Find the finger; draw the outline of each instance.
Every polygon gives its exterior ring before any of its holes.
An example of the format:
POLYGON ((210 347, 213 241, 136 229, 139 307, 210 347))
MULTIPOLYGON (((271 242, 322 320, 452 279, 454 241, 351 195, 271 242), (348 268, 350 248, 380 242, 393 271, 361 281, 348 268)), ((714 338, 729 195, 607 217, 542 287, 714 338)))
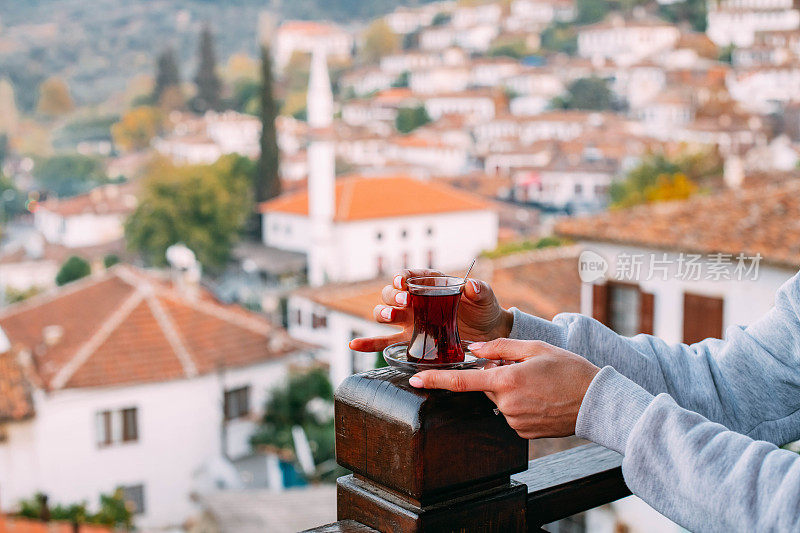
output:
POLYGON ((487 283, 480 280, 469 279, 464 288, 464 296, 472 302, 477 304, 490 303, 494 303, 494 297, 492 289, 487 283))
POLYGON ((353 339, 349 344, 349 346, 352 350, 362 352, 377 352, 383 350, 388 346, 395 343, 405 341, 410 338, 410 332, 400 332, 393 335, 353 339))
POLYGON ((373 311, 374 319, 378 322, 391 324, 396 323, 401 324, 410 322, 412 317, 411 310, 406 308, 398 308, 382 305, 376 305, 373 311))
POLYGON ((475 355, 482 358, 493 359, 498 359, 510 361, 523 361, 547 351, 553 347, 545 342, 536 340, 522 340, 503 338, 485 342, 476 342, 469 345, 468 349, 475 355))
POLYGON ((444 389, 456 392, 477 391, 493 391, 494 370, 488 370, 472 369, 470 370, 427 370, 419 373, 412 377, 409 381, 411 385, 418 388, 437 389, 444 389))
POLYGON ((406 281, 410 278, 428 276, 441 276, 445 274, 437 270, 429 269, 404 269, 397 275, 395 277, 393 281, 395 289, 407 289, 406 281))
POLYGON ((408 303, 409 296, 408 292, 396 289, 392 285, 388 285, 383 288, 381 296, 383 303, 391 306, 398 307, 396 306, 405 307, 408 303))

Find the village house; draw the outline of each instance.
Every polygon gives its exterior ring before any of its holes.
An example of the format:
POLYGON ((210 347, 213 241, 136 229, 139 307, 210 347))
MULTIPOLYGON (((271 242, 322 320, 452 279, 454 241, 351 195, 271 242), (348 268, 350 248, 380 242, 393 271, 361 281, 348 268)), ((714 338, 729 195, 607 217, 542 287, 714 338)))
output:
POLYGON ((380 69, 385 72, 393 75, 398 76, 406 72, 410 72, 432 68, 442 65, 443 61, 441 54, 435 52, 405 51, 401 53, 390 54, 381 58, 380 63, 380 69))
POLYGON ((505 23, 506 28, 513 31, 538 27, 543 28, 554 22, 571 22, 577 14, 575 2, 571 0, 513 0, 510 5, 510 16, 506 18, 505 23))
POLYGON ((636 17, 630 20, 625 20, 620 14, 612 14, 605 21, 581 28, 578 35, 578 54, 582 57, 592 59, 611 59, 618 65, 630 65, 661 52, 674 48, 680 37, 680 31, 676 26, 656 18, 636 17))
POLYGON ((605 207, 608 201, 608 190, 619 169, 618 163, 614 160, 602 158, 576 158, 563 155, 555 158, 547 164, 533 170, 515 172, 515 185, 518 192, 517 197, 545 207, 575 213, 595 212, 605 207))
POLYGON ((409 87, 414 94, 456 93, 466 90, 470 85, 471 78, 468 66, 438 66, 427 69, 412 71, 409 77, 409 87))
POLYGON ((175 112, 171 116, 173 129, 167 136, 156 138, 153 142, 153 146, 157 151, 177 164, 211 164, 224 155, 235 153, 252 158, 258 157, 260 150, 259 142, 261 131, 261 124, 258 118, 233 111, 227 111, 220 113, 209 111, 200 118, 175 112))
POLYGON ((490 58, 486 59, 475 59, 470 65, 470 69, 469 85, 473 87, 496 87, 505 86, 505 79, 515 75, 522 70, 522 66, 519 61, 508 58, 490 58))
POLYGON ((312 350, 260 316, 236 307, 220 304, 191 280, 177 276, 172 280, 119 264, 102 275, 88 277, 0 311, 0 415, 0 477, 3 481, 0 503, 5 510, 40 491, 49 495, 51 505, 98 501, 99 495, 120 487, 136 513, 136 525, 141 528, 179 526, 195 511, 191 497, 194 473, 209 461, 250 455, 249 437, 256 427, 269 389, 282 382, 289 367, 312 361, 312 350))
POLYGON ((412 33, 423 27, 431 25, 435 16, 439 10, 437 5, 413 7, 400 6, 383 18, 393 33, 403 35, 412 33))
POLYGON ((776 290, 797 272, 800 258, 794 245, 800 237, 793 221, 800 215, 799 186, 795 179, 782 183, 727 191, 711 196, 699 196, 688 200, 641 206, 580 219, 565 219, 555 227, 560 235, 579 241, 584 249, 597 253, 586 260, 606 262, 605 276, 582 283, 581 312, 596 318, 621 334, 651 333, 669 343, 693 343, 708 337, 722 338, 727 328, 745 326, 763 316, 771 308, 776 290))
POLYGON ((291 20, 283 22, 277 30, 274 38, 273 53, 276 68, 281 72, 286 66, 295 52, 299 52, 309 54, 317 50, 338 61, 345 61, 351 59, 354 45, 353 35, 336 25, 331 23, 311 21, 295 21, 291 20))
POLYGON ((800 67, 792 65, 774 66, 735 69, 730 72, 727 79, 727 86, 732 98, 745 108, 753 112, 764 114, 781 110, 780 106, 797 100, 800 89, 800 67))
POLYGON ((366 96, 379 91, 391 88, 393 83, 397 82, 398 76, 381 68, 370 66, 367 66, 349 71, 340 78, 340 88, 346 95, 349 90, 354 95, 360 97, 366 96))
POLYGON ((710 39, 719 46, 735 45, 737 47, 748 47, 754 43, 756 33, 762 31, 787 31, 800 29, 800 14, 793 0, 713 0, 708 2, 707 27, 706 32, 710 39))
POLYGON ((485 90, 467 90, 459 92, 431 95, 420 98, 430 118, 436 121, 445 115, 462 115, 476 122, 492 119, 497 111, 497 101, 498 95, 485 90))

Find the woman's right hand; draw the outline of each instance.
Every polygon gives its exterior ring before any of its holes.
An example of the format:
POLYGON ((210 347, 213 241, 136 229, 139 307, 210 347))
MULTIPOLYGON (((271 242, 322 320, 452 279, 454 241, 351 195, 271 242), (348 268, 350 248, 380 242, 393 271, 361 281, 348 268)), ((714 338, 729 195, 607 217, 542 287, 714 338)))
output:
MULTIPOLYGON (((509 336, 513 323, 513 314, 501 307, 490 286, 481 280, 468 279, 461 297, 458 314, 459 335, 463 340, 474 341, 486 341, 509 336)), ((382 291, 382 303, 375 307, 373 312, 376 322, 399 326, 404 329, 400 332, 387 336, 354 339, 350 344, 351 349, 364 352, 378 352, 393 343, 410 340, 413 328, 413 313, 409 305, 409 297, 406 280, 413 277, 424 276, 442 276, 442 272, 425 269, 407 269, 394 276, 392 285, 386 285, 382 291)))

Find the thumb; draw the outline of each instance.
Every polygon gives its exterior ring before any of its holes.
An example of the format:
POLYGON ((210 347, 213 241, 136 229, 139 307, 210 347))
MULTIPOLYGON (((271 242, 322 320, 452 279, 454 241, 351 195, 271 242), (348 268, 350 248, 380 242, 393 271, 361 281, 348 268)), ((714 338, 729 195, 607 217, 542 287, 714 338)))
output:
POLYGON ((512 361, 524 361, 542 353, 548 350, 549 344, 542 341, 534 340, 521 340, 504 338, 501 338, 486 342, 478 342, 470 344, 468 348, 473 354, 479 357, 489 359, 512 361))

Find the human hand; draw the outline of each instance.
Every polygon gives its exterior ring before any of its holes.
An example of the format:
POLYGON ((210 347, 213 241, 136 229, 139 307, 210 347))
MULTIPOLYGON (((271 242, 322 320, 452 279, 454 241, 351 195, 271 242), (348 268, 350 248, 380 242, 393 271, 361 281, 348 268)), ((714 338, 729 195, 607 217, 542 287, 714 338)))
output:
POLYGON ((497 406, 513 429, 523 438, 560 437, 574 434, 578 412, 586 392, 592 380, 600 369, 582 357, 539 340, 527 341, 502 338, 483 343, 473 343, 469 348, 476 356, 489 359, 513 361, 518 363, 483 369, 459 370, 427 370, 414 375, 409 381, 413 387, 458 391, 483 391, 497 406))
MULTIPOLYGON (((468 279, 461 297, 458 313, 458 326, 460 335, 464 340, 485 341, 509 336, 513 323, 513 314, 501 307, 490 286, 483 281, 468 279)), ((425 269, 405 269, 395 276, 391 285, 386 285, 382 291, 382 304, 377 305, 373 311, 374 317, 377 322, 403 327, 403 331, 392 335, 379 337, 354 339, 350 344, 351 349, 364 352, 373 352, 382 350, 393 343, 410 340, 413 329, 413 313, 409 305, 409 297, 406 280, 413 277, 426 276, 439 276, 443 275, 440 271, 425 269)))

